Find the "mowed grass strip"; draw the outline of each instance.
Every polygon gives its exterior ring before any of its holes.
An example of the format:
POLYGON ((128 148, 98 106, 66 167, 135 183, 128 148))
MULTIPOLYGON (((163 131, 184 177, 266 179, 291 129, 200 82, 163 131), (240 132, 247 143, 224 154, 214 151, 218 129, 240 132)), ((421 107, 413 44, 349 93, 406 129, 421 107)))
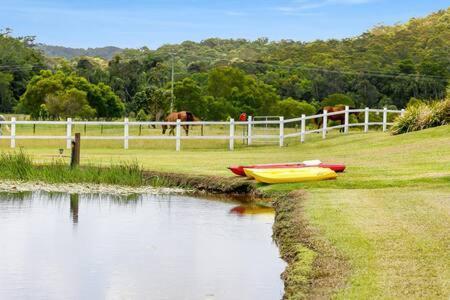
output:
POLYGON ((450 297, 448 286, 450 278, 450 186, 438 190, 401 188, 366 190, 319 190, 311 191, 305 205, 305 211, 308 221, 314 226, 346 256, 350 263, 352 271, 347 286, 338 293, 337 299, 357 299, 380 298, 405 299, 409 298, 446 299, 450 297))

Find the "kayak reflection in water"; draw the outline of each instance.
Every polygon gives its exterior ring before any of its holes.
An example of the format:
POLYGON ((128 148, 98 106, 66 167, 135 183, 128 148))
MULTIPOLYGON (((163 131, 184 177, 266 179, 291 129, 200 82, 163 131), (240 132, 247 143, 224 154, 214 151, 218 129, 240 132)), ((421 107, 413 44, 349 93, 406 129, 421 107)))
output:
POLYGON ((240 205, 232 208, 230 211, 231 214, 244 215, 269 214, 273 214, 275 210, 271 207, 264 206, 258 205, 240 205))

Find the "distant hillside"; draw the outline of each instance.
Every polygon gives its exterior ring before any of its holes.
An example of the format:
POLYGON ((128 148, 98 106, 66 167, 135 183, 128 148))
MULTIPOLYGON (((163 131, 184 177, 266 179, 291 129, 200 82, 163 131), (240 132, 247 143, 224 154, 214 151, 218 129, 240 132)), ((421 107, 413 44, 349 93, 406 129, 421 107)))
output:
POLYGON ((90 48, 86 49, 80 48, 72 48, 60 46, 55 46, 42 44, 38 44, 37 48, 43 51, 45 55, 52 57, 63 57, 69 59, 76 57, 83 56, 99 57, 110 60, 116 54, 120 53, 124 50, 118 47, 110 46, 98 48, 90 48))

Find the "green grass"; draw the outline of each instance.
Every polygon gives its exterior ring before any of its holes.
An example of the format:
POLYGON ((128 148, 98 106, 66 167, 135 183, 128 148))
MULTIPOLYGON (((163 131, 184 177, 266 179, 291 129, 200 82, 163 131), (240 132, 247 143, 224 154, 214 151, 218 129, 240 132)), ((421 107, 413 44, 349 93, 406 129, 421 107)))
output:
MULTIPOLYGON (((82 142, 81 163, 110 166, 111 162, 136 161, 145 169, 190 174, 232 176, 225 167, 231 164, 263 163, 320 159, 325 162, 342 162, 348 166, 346 172, 333 181, 259 186, 263 191, 276 195, 299 189, 307 189, 307 197, 303 204, 302 217, 316 229, 321 238, 330 242, 333 247, 347 259, 351 269, 346 285, 335 292, 335 297, 343 299, 385 298, 411 298, 446 299, 450 298, 450 254, 448 247, 450 240, 450 125, 396 136, 380 132, 363 133, 353 130, 348 136, 333 132, 323 141, 319 134, 308 135, 305 145, 293 139, 286 140, 288 147, 262 146, 248 148, 241 145, 233 152, 226 150, 226 142, 217 143, 212 146, 195 141, 182 141, 182 152, 174 152, 174 142, 146 142, 131 141, 129 150, 120 149, 121 142, 82 142)), ((58 157, 58 148, 65 145, 64 141, 51 142, 46 145, 20 141, 25 150, 37 163, 50 163, 58 157)), ((10 152, 7 142, 1 141, 0 148, 3 152, 10 152)), ((69 162, 66 156, 62 161, 69 162)))
POLYGON ((39 165, 34 164, 31 157, 21 152, 2 153, 0 157, 0 179, 16 180, 23 181, 41 181, 51 183, 85 183, 108 184, 134 186, 138 186, 144 184, 144 179, 142 175, 143 171, 137 162, 113 164, 109 166, 105 166, 87 165, 82 167, 72 168, 66 163, 60 160, 55 160, 50 163, 39 165))

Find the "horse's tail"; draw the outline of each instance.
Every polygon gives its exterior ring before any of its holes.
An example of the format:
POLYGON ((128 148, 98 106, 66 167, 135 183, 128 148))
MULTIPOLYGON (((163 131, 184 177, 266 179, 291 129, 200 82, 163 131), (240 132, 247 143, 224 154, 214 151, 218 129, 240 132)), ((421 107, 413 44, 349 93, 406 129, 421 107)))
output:
POLYGON ((194 116, 192 112, 188 111, 186 111, 186 121, 190 122, 194 121, 194 116))
MULTIPOLYGON (((323 120, 322 118, 315 118, 311 120, 313 121, 312 122, 320 128, 321 124, 323 120)), ((323 113, 323 109, 319 109, 316 113, 316 115, 319 115, 323 113)))

